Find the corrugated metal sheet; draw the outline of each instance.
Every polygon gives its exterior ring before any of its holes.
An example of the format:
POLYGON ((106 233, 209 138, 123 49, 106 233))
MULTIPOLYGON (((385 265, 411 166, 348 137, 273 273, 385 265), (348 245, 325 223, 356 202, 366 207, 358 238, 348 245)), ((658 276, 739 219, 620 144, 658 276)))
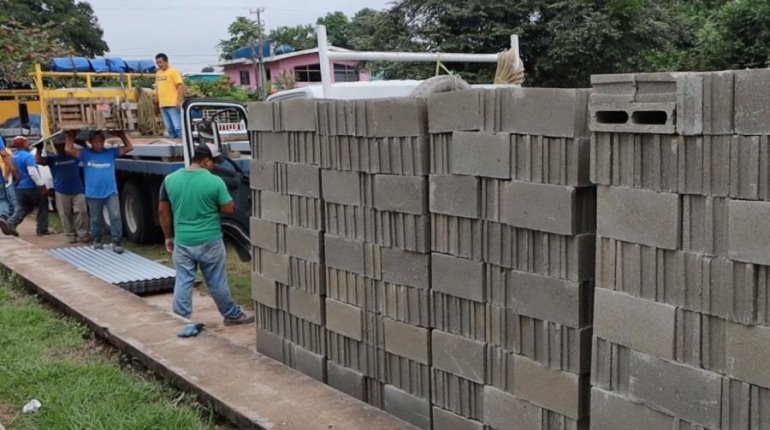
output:
POLYGON ((108 244, 103 250, 96 250, 89 246, 51 249, 49 253, 53 256, 70 264, 100 279, 137 294, 173 290, 175 279, 175 270, 163 265, 147 259, 129 251, 119 254, 114 253, 108 244))

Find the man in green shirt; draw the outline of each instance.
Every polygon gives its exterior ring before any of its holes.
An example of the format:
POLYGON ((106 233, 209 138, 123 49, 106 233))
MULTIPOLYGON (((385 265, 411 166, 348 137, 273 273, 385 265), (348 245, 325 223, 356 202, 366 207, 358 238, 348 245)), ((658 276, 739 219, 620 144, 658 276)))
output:
POLYGON ((220 213, 226 215, 234 213, 235 206, 223 180, 211 173, 215 166, 216 147, 203 144, 196 147, 190 167, 173 172, 165 178, 160 190, 159 217, 165 238, 166 249, 173 254, 174 265, 177 273, 174 291, 173 312, 188 319, 192 314, 192 292, 197 270, 199 266, 211 295, 224 319, 224 325, 236 325, 253 323, 255 318, 246 314, 233 300, 229 288, 226 270, 226 253, 220 221, 220 213))

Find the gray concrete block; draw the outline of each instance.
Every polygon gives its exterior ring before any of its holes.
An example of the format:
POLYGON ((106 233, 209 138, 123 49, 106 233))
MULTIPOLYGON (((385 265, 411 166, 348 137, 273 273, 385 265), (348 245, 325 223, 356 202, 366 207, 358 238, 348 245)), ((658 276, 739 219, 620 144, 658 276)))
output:
POLYGON ((388 318, 384 318, 385 350, 393 354, 413 360, 420 363, 426 364, 430 364, 430 331, 427 329, 404 323, 388 318))
POLYGON ((274 124, 274 113, 273 115, 274 108, 273 103, 261 102, 253 102, 246 105, 248 118, 247 119, 247 129, 251 131, 272 131, 274 124))
POLYGON ((480 422, 466 418, 438 407, 433 407, 433 429, 460 430, 484 430, 484 424, 480 422))
POLYGON ((292 367, 309 376, 321 382, 326 382, 327 361, 324 355, 318 354, 293 344, 291 349, 292 359, 291 367, 292 367))
POLYGON ((514 356, 514 396, 566 416, 574 420, 580 420, 588 414, 588 381, 578 375, 546 367, 541 364, 522 356, 514 356))
POLYGON ((760 196, 760 188, 766 189, 767 183, 765 165, 759 164, 764 160, 767 164, 767 141, 764 136, 741 136, 735 135, 730 143, 730 163, 729 196, 742 199, 757 200, 760 196))
POLYGON ((365 393, 366 395, 365 386, 364 375, 352 369, 340 365, 328 359, 327 364, 327 378, 328 384, 334 388, 362 401, 366 400, 365 393))
POLYGON ((288 133, 280 132, 260 132, 259 135, 260 159, 267 161, 286 162, 290 162, 289 149, 289 137, 288 133))
POLYGON ((367 100, 366 104, 369 136, 374 137, 396 137, 419 136, 427 135, 427 106, 424 99, 403 97, 404 98, 395 98, 367 100))
POLYGON ((523 134, 541 135, 552 137, 588 137, 587 114, 589 90, 538 88, 511 88, 513 89, 497 90, 502 98, 502 124, 501 131, 523 134))
POLYGON ((267 250, 262 249, 259 253, 260 273, 267 278, 274 280, 283 284, 288 285, 290 281, 290 259, 288 255, 275 253, 267 250))
POLYGON ((303 259, 312 262, 320 263, 322 258, 322 233, 318 231, 303 228, 288 226, 286 229, 286 253, 291 256, 303 259))
POLYGON ((602 103, 592 103, 589 110, 590 120, 589 130, 593 132, 658 134, 676 134, 676 100, 670 102, 650 103, 624 103, 620 102, 602 103))
POLYGON ((487 341, 487 305, 483 302, 474 301, 446 294, 432 290, 431 299, 431 323, 433 328, 481 341, 487 341))
POLYGON ((267 191, 261 191, 259 195, 260 199, 260 213, 259 217, 264 220, 280 224, 289 224, 290 208, 290 200, 289 196, 267 191))
POLYGON ((406 392, 402 391, 391 385, 385 385, 384 390, 384 410, 422 429, 431 429, 431 406, 429 401, 412 395, 406 392))
POLYGON ((632 397, 654 406, 659 410, 688 421, 702 425, 707 428, 719 428, 721 423, 722 377, 718 374, 690 367, 669 362, 631 350, 630 363, 630 383, 629 390, 632 397))
POLYGON ((429 194, 430 208, 431 212, 468 218, 478 218, 480 214, 480 194, 479 179, 471 176, 433 175, 430 178, 430 190, 429 194))
POLYGON ((450 145, 450 172, 455 174, 506 179, 511 179, 511 135, 506 133, 463 132, 454 131, 450 145))
POLYGON ((454 296, 478 302, 484 302, 485 297, 484 267, 483 263, 450 256, 434 253, 433 252, 431 260, 432 286, 433 290, 445 293, 454 296))
POLYGON ((591 430, 615 430, 619 429, 634 430, 671 430, 673 426, 673 418, 641 404, 636 403, 610 392, 597 388, 591 388, 591 430))
POLYGON ((391 175, 374 175, 374 208, 383 211, 392 211, 422 215, 427 213, 428 200, 427 191, 427 182, 424 177, 391 175))
POLYGON ((321 182, 320 167, 291 163, 286 165, 287 173, 287 192, 290 194, 317 198, 321 197, 321 182))
POLYGON ((249 176, 251 189, 256 190, 276 191, 275 180, 276 171, 275 166, 275 162, 259 160, 254 159, 250 161, 250 169, 249 176))
POLYGON ((317 101, 312 99, 294 99, 279 102, 281 115, 282 130, 289 131, 316 131, 317 125, 317 101))
POLYGON ((676 307, 667 304, 657 303, 601 288, 596 288, 595 292, 594 313, 594 335, 603 339, 663 358, 674 360, 676 307))
POLYGON ((770 70, 765 69, 735 71, 735 114, 734 125, 736 134, 751 135, 759 135, 770 134, 770 106, 767 102, 770 97, 770 70))
POLYGON ((555 185, 588 186, 593 185, 590 180, 590 140, 585 138, 550 138, 541 136, 523 135, 512 135, 511 162, 511 178, 519 181, 545 183, 555 185))
POLYGON ((735 200, 728 200, 728 219, 728 254, 730 258, 743 262, 759 264, 770 265, 770 229, 763 227, 770 218, 770 202, 755 202, 735 200))
POLYGON ((514 354, 503 348, 498 346, 493 346, 493 344, 501 344, 508 343, 504 337, 513 337, 513 333, 508 333, 507 320, 500 323, 497 320, 505 318, 506 314, 504 309, 499 308, 488 305, 490 309, 488 313, 491 321, 487 325, 487 329, 491 332, 495 331, 503 333, 498 334, 490 333, 489 343, 487 350, 487 361, 486 368, 487 374, 485 378, 486 385, 490 385, 501 390, 513 393, 514 375, 514 354), (494 327, 499 323, 503 327, 494 327))
POLYGON ((428 99, 428 120, 430 133, 437 133, 470 130, 481 130, 483 126, 483 111, 484 90, 474 89, 470 90, 456 91, 432 94, 428 99))
POLYGON ((327 234, 324 237, 324 247, 326 263, 328 266, 360 274, 363 274, 365 269, 364 255, 364 243, 361 242, 327 234))
POLYGON ((274 252, 279 252, 279 241, 281 225, 268 221, 263 220, 255 217, 250 217, 250 227, 251 245, 274 252))
POLYGON ((621 97, 625 101, 632 101, 636 92, 636 80, 634 74, 598 74, 591 76, 590 80, 592 89, 591 98, 593 100, 595 96, 602 96, 621 97))
POLYGON ((685 135, 733 134, 735 75, 733 71, 725 71, 723 72, 691 73, 677 74, 677 133, 685 135))
POLYGON ((634 102, 641 103, 676 102, 677 84, 676 78, 678 74, 669 72, 658 72, 656 73, 639 73, 634 76, 636 83, 636 92, 634 98, 634 102))
POLYGON ((279 336, 268 331, 257 328, 256 339, 256 348, 258 352, 278 361, 283 362, 285 361, 284 346, 284 340, 279 336))
POLYGON ((576 190, 572 187, 514 181, 504 184, 501 191, 502 195, 500 206, 501 213, 500 218, 501 222, 517 227, 568 235, 577 234, 578 220, 576 190))
POLYGON ((597 204, 597 234, 605 237, 667 249, 677 249, 681 241, 681 202, 678 195, 669 193, 658 193, 650 191, 616 187, 599 186, 597 204))
POLYGON ((329 202, 349 205, 360 206, 363 204, 363 199, 361 185, 361 175, 356 172, 345 172, 330 170, 322 170, 321 174, 322 180, 322 195, 325 200, 329 202))
POLYGON ((748 326, 727 322, 725 340, 725 345, 727 360, 727 372, 731 377, 770 389, 770 369, 767 365, 767 359, 770 355, 770 328, 762 326, 748 326))
POLYGON ((451 373, 483 385, 485 379, 485 362, 486 344, 481 342, 437 330, 433 330, 432 335, 432 350, 433 366, 444 371, 451 373))
POLYGON ((323 325, 324 316, 323 303, 322 297, 317 294, 311 294, 296 288, 289 288, 289 312, 293 315, 317 325, 323 325))
POLYGON ((506 392, 490 386, 484 386, 484 423, 495 430, 539 429, 542 425, 542 409, 534 404, 518 399, 514 396, 506 392))
POLYGON ((251 297, 256 301, 271 308, 276 309, 279 307, 278 292, 278 288, 275 282, 256 273, 251 273, 251 297))
POLYGON ((430 254, 422 254, 400 250, 395 248, 382 248, 382 273, 384 281, 391 282, 396 284, 418 288, 426 289, 430 288, 430 254))
POLYGON ((326 298, 326 327, 327 329, 343 335, 357 341, 363 341, 363 317, 364 311, 357 307, 328 298, 326 298))
POLYGON ((518 271, 507 272, 509 279, 509 295, 506 306, 518 314, 557 323, 575 328, 579 328, 590 323, 591 311, 584 290, 587 286, 581 287, 580 283, 552 278, 518 271))

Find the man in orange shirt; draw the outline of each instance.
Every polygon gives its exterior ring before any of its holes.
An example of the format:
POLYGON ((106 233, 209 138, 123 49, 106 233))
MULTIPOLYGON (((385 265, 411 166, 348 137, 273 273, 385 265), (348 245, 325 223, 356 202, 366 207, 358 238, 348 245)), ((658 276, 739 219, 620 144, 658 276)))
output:
POLYGON ((169 138, 181 138, 181 108, 184 101, 184 85, 181 73, 175 68, 169 66, 167 54, 160 53, 155 56, 157 69, 156 74, 156 91, 158 102, 167 132, 169 138))

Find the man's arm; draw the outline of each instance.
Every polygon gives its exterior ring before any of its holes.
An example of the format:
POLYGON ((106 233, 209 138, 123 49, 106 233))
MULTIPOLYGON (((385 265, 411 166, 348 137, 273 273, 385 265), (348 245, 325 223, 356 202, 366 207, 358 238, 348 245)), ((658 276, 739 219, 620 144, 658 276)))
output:
POLYGON ((0 157, 8 168, 15 182, 19 182, 20 178, 19 174, 11 157, 5 149, 1 149, 0 152, 0 157))
POLYGON ((119 155, 121 156, 125 155, 133 150, 133 146, 132 141, 128 137, 125 131, 121 130, 114 135, 120 138, 123 144, 119 149, 119 155))
POLYGON ((80 151, 74 146, 75 138, 77 134, 77 130, 67 130, 65 137, 65 152, 69 155, 76 158, 80 158, 80 151))
POLYGON ((165 245, 168 252, 173 253, 174 245, 173 215, 169 199, 165 190, 164 184, 162 184, 160 189, 159 204, 159 220, 165 239, 165 245))
POLYGON ((36 150, 35 155, 35 160, 36 164, 45 166, 48 165, 47 159, 42 156, 43 148, 42 150, 42 147, 36 150))
POLYGON ((177 105, 181 109, 184 102, 185 91, 183 79, 180 73, 177 70, 175 79, 176 77, 177 105))
POLYGON ((220 214, 225 215, 232 215, 235 211, 236 207, 234 202, 232 200, 231 202, 226 204, 220 205, 220 214))
POLYGON ((235 211, 236 207, 234 201, 232 197, 227 189, 226 185, 222 179, 216 176, 216 180, 218 180, 218 193, 217 197, 219 205, 219 211, 221 215, 232 215, 235 211))

